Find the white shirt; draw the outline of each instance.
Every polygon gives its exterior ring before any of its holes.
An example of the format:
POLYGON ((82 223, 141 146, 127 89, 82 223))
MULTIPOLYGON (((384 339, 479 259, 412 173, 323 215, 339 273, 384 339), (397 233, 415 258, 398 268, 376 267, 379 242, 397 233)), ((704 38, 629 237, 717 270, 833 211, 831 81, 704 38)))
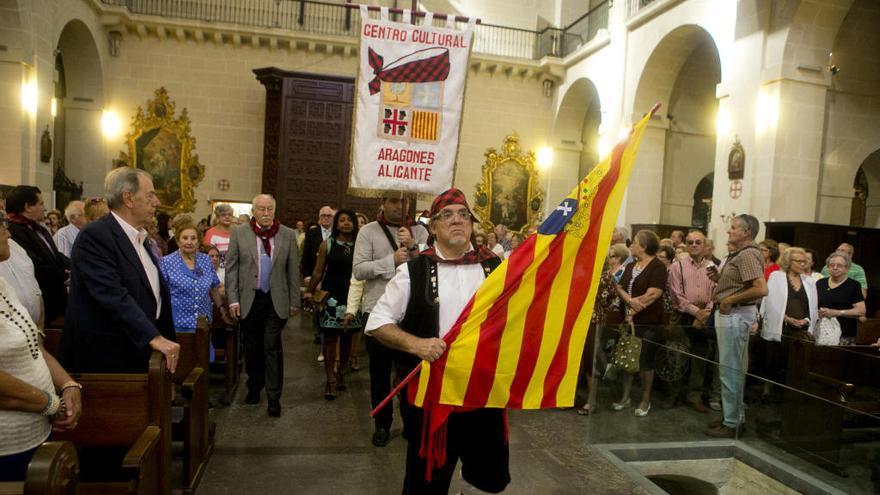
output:
POLYGON ((53 237, 53 239, 59 252, 60 252, 69 258, 71 254, 72 247, 80 231, 81 230, 72 224, 68 224, 68 225, 58 230, 53 237))
MULTIPOLYGON (((54 392, 54 388, 48 367, 41 351, 37 351, 39 356, 34 360, 28 345, 28 339, 32 341, 37 338, 30 323, 14 317, 6 303, 0 300, 0 308, 6 315, 0 317, 0 372, 6 373, 41 390, 54 392)), ((37 446, 47 439, 51 431, 51 425, 47 418, 36 413, 0 410, 0 456, 23 452, 37 446)), ((8 301, 9 305, 20 312, 24 310, 7 280, 0 278, 0 291, 8 301)))
POLYGON ((144 243, 149 234, 144 228, 136 229, 114 212, 111 212, 113 216, 120 225, 132 244, 140 260, 145 271, 154 296, 157 303, 156 318, 159 317, 161 310, 161 302, 159 272, 157 266, 145 248, 144 243))
POLYGON ((33 262, 25 250, 12 239, 9 239, 10 255, 9 259, 0 263, 0 277, 8 281, 14 290, 19 301, 27 311, 33 321, 37 322, 40 317, 40 309, 42 292, 36 280, 33 262))
MULTIPOLYGON (((480 263, 460 265, 438 263, 439 323, 439 334, 441 338, 452 328, 462 311, 485 279, 484 269, 480 263)), ((368 335, 385 324, 398 324, 403 320, 410 297, 410 280, 407 263, 403 263, 397 268, 395 276, 386 285, 384 293, 371 311, 365 330, 368 335)), ((443 258, 438 249, 437 254, 443 258)))
POLYGON ((499 258, 503 260, 505 257, 505 252, 503 247, 500 243, 496 243, 494 247, 491 249, 493 253, 495 253, 499 258))
POLYGON ((329 236, 330 236, 332 232, 331 228, 327 228, 321 227, 321 230, 322 238, 325 242, 329 236))

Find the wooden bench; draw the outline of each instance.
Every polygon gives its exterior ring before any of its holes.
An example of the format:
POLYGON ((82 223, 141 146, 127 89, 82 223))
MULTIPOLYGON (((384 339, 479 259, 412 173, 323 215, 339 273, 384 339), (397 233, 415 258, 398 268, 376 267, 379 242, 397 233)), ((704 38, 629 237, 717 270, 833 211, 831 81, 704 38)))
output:
POLYGON ((81 475, 78 491, 79 495, 100 494, 170 494, 169 482, 171 451, 171 382, 163 354, 152 352, 148 372, 143 374, 126 374, 94 373, 72 374, 72 378, 83 385, 83 413, 75 430, 55 433, 54 439, 71 441, 80 451, 81 475), (112 453, 107 455, 108 451, 122 453, 120 465, 106 465, 104 459, 118 459, 112 453), (90 463, 88 474, 84 468, 90 463))
POLYGON ((0 482, 0 495, 76 495, 77 491, 78 471, 79 467, 77 453, 72 443, 66 442, 50 441, 42 444, 36 451, 28 467, 25 482, 0 482))
POLYGON ((220 370, 224 378, 224 392, 221 401, 225 406, 232 403, 240 379, 241 369, 240 336, 238 322, 228 326, 223 320, 220 312, 215 306, 213 310, 211 331, 213 335, 223 335, 225 345, 221 348, 215 348, 215 360, 212 367, 220 370))
POLYGON ((184 473, 183 486, 185 491, 194 491, 198 485, 213 448, 213 427, 208 420, 209 344, 210 332, 209 323, 205 317, 199 317, 196 333, 177 332, 177 341, 181 348, 178 364, 172 379, 174 383, 180 386, 183 405, 175 408, 172 414, 174 420, 173 431, 175 440, 182 440, 184 448, 184 473))
POLYGON ((880 421, 875 419, 880 413, 880 353, 877 348, 861 346, 818 346, 808 341, 794 340, 789 345, 789 355, 787 385, 796 390, 786 390, 782 410, 781 446, 828 470, 840 474, 845 473, 840 464, 840 446, 846 439, 844 428, 880 427, 880 421))
POLYGON ((869 318, 865 320, 857 322, 857 327, 856 344, 861 345, 869 345, 877 342, 880 337, 880 319, 874 318, 869 318))

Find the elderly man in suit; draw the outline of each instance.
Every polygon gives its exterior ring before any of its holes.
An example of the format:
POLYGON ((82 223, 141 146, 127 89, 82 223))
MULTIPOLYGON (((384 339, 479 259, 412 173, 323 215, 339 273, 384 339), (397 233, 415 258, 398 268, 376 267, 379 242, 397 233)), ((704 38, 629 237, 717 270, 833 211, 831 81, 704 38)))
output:
POLYGON ((240 318, 245 348, 248 392, 245 403, 258 404, 262 388, 267 388, 268 414, 273 417, 280 417, 280 400, 283 378, 283 360, 281 334, 289 316, 294 316, 300 307, 300 280, 296 236, 293 230, 281 224, 275 216, 276 201, 270 194, 259 194, 253 200, 251 222, 233 228, 226 257, 226 290, 231 316, 240 318))
POLYGON ((159 205, 150 174, 140 169, 121 167, 106 174, 104 186, 105 196, 111 213, 87 225, 79 235, 71 254, 71 288, 60 348, 60 362, 71 372, 137 373, 147 371, 151 352, 155 350, 165 354, 169 371, 175 372, 180 346, 173 341, 175 337, 169 291, 159 274, 158 261, 150 253, 146 228, 159 205))

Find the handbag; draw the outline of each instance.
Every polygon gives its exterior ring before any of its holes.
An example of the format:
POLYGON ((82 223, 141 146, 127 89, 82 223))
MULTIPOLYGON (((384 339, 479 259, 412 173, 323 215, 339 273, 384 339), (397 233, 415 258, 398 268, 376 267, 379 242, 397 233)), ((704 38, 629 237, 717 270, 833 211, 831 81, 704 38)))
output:
POLYGON ((816 345, 831 346, 839 345, 841 334, 841 329, 839 321, 834 317, 830 318, 820 318, 817 323, 815 332, 816 340, 816 345))
POLYGON ((324 290, 318 289, 313 290, 313 296, 312 298, 315 310, 320 312, 324 310, 329 292, 324 290))
POLYGON ((614 366, 629 374, 634 374, 639 372, 640 366, 639 361, 642 344, 642 339, 636 336, 633 324, 631 322, 627 325, 629 328, 629 332, 624 328, 612 352, 610 363, 614 366))

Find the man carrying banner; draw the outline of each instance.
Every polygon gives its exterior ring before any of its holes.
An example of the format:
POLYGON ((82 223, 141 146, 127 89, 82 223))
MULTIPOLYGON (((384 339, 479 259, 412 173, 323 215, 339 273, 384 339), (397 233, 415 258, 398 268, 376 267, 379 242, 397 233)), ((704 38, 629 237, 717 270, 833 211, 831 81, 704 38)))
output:
MULTIPOLYGON (((365 225, 358 233, 353 256, 353 274, 356 279, 365 281, 363 300, 363 312, 366 318, 383 293, 388 282, 393 276, 397 267, 418 254, 419 245, 427 242, 428 234, 423 225, 416 223, 407 216, 407 200, 396 197, 383 197, 378 219, 365 225)), ((393 351, 374 338, 367 338, 366 345, 369 356, 371 400, 374 409, 391 391, 392 363, 393 351)), ((380 447, 386 446, 390 438, 390 429, 393 419, 393 408, 390 404, 375 416, 375 429, 372 441, 375 446, 380 447)))
MULTIPOLYGON (((457 189, 449 189, 434 199, 431 209, 429 229, 434 239, 433 245, 418 257, 399 267, 372 311, 365 332, 386 345, 401 352, 397 364, 402 372, 408 372, 422 361, 434 362, 445 352, 446 344, 442 338, 452 327, 487 275, 501 263, 500 259, 486 249, 475 250, 471 242, 474 218, 463 193, 457 189)), ((454 412, 449 415, 446 426, 433 437, 422 438, 425 410, 412 407, 405 409, 404 421, 409 440, 403 494, 447 494, 458 459, 462 459, 462 474, 465 482, 480 490, 495 493, 503 491, 510 481, 509 461, 504 408, 486 408, 454 412)), ((400 394, 402 402, 409 399, 400 394)))

